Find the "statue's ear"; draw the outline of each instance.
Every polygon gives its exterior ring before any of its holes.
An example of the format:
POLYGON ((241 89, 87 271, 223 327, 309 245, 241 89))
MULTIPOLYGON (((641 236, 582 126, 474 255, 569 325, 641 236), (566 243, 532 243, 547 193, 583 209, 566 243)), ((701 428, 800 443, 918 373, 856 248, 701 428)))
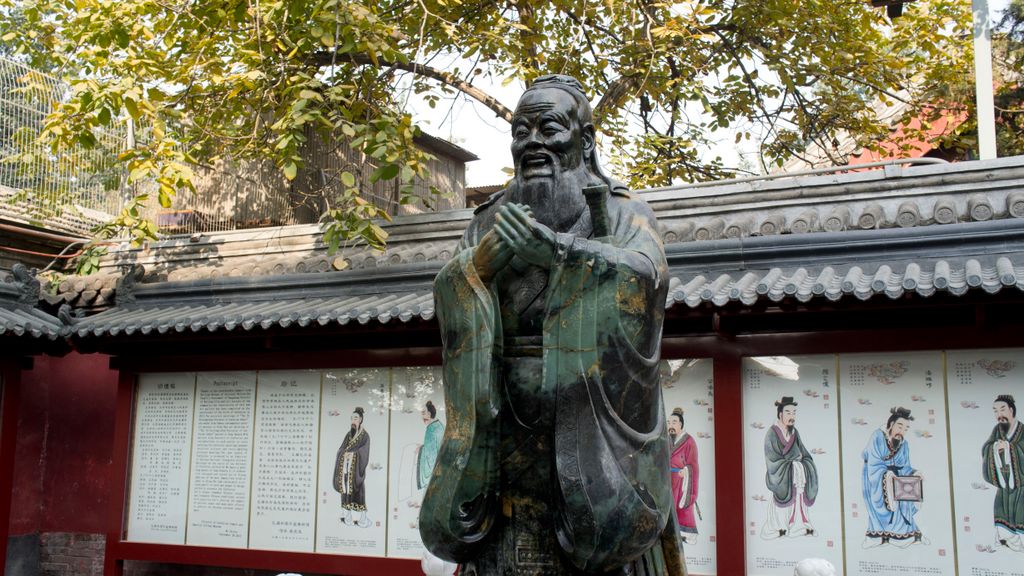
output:
POLYGON ((587 158, 595 148, 595 129, 593 125, 588 123, 582 127, 582 140, 584 155, 587 158))

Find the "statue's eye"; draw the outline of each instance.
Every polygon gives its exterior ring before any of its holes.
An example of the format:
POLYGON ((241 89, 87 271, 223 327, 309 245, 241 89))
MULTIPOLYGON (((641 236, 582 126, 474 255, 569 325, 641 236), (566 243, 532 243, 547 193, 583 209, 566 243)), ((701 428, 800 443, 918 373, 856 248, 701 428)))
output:
POLYGON ((525 126, 519 124, 514 130, 513 134, 516 139, 520 139, 524 138, 528 135, 529 131, 525 126))
POLYGON ((565 128, 560 124, 556 122, 547 122, 543 125, 542 130, 543 134, 550 136, 559 133, 565 128))

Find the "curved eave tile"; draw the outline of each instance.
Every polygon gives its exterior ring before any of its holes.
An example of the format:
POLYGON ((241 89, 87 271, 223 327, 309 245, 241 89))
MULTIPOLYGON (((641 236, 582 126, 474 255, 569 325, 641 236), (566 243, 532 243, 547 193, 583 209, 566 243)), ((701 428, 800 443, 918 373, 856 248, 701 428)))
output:
POLYGON ((668 309, 680 302, 693 309, 705 303, 720 307, 735 302, 750 306, 763 299, 778 303, 790 297, 805 303, 817 298, 824 298, 834 302, 851 296, 863 302, 879 295, 896 300, 909 293, 928 298, 942 291, 959 297, 974 289, 993 294, 1014 287, 1024 292, 1024 266, 1015 266, 1009 257, 1001 256, 990 266, 975 258, 954 262, 942 260, 931 263, 912 262, 899 264, 855 265, 840 271, 830 266, 816 268, 802 267, 791 269, 773 268, 769 270, 698 275, 691 277, 672 276, 666 302, 668 309))
POLYGON ((140 334, 144 335, 184 333, 250 331, 282 327, 336 324, 345 325, 354 320, 361 325, 373 322, 388 323, 395 319, 403 323, 419 318, 429 321, 434 315, 432 293, 401 293, 393 294, 264 302, 243 302, 197 305, 170 305, 118 308, 79 321, 69 332, 81 338, 140 334))

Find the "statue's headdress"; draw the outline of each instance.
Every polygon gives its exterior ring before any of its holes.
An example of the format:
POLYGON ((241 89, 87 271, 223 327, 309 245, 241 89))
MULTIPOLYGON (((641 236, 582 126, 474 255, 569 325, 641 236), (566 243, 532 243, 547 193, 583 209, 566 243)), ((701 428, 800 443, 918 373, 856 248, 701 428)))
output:
POLYGON ((356 407, 353 412, 357 414, 361 417, 359 418, 364 418, 364 409, 361 407, 356 407))

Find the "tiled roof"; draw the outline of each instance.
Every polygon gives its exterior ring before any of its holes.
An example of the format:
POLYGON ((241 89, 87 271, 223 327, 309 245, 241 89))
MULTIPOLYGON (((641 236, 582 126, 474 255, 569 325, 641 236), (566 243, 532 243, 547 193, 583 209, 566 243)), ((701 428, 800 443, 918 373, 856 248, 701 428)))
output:
MULTIPOLYGON (((744 183, 645 193, 662 223, 671 276, 667 305, 677 311, 791 301, 896 298, 910 293, 919 296, 1024 290, 1024 198, 1024 157, 958 165, 928 166, 886 176, 882 171, 794 179, 788 182, 744 183), (867 212, 875 216, 874 226, 853 226, 867 212), (829 224, 828 214, 838 214, 844 226, 829 224), (765 233, 769 221, 784 233, 765 233), (710 228, 705 224, 716 217, 721 220, 710 228), (916 218, 900 218, 911 211, 916 218)), ((96 312, 68 322, 65 332, 76 338, 268 330, 298 327, 427 321, 433 319, 432 282, 438 270, 451 256, 472 211, 463 210, 398 219, 389 227, 390 243, 385 253, 356 248, 328 257, 315 226, 289 227, 174 239, 142 249, 118 249, 106 260, 106 275, 67 279, 54 299, 96 312)))
POLYGON ((62 321, 40 310, 34 305, 38 302, 39 282, 26 271, 23 265, 15 265, 12 278, 0 279, 0 337, 9 336, 26 336, 54 340, 62 333, 62 321))
MULTIPOLYGON (((916 228, 1024 217, 1024 156, 987 161, 909 167, 890 166, 882 170, 749 181, 740 180, 639 191, 658 216, 665 243, 691 245, 722 239, 780 235, 785 236, 863 230, 916 228)), ((471 209, 400 217, 382 226, 389 234, 387 250, 382 252, 363 247, 350 247, 330 256, 316 225, 310 225, 173 237, 138 249, 125 245, 110 251, 96 277, 66 281, 51 300, 90 310, 112 306, 112 290, 123 265, 140 264, 146 268, 144 282, 187 281, 208 278, 323 273, 341 269, 349 271, 427 261, 444 261, 450 258, 472 213, 471 209)))
MULTIPOLYGON (((764 298, 776 302, 791 297, 803 303, 815 298, 834 300, 852 297, 864 300, 881 294, 894 299, 910 291, 926 298, 941 290, 958 297, 973 289, 994 293, 1004 289, 1024 290, 1024 218, 941 227, 721 240, 697 244, 669 246, 667 252, 671 276, 667 306, 720 307, 735 303, 749 306, 764 298)), ((149 284, 121 283, 117 308, 78 320, 70 330, 77 337, 255 330, 298 326, 424 320, 433 318, 432 281, 442 262, 427 261, 393 266, 384 271, 365 270, 314 275, 210 279, 149 284)))
POLYGON ((958 297, 973 289, 994 293, 1011 288, 1024 290, 1024 219, 1014 219, 919 229, 868 231, 824 234, 812 237, 800 236, 727 240, 709 242, 686 251, 670 249, 669 256, 673 275, 668 304, 683 303, 692 308, 705 304, 724 306, 733 302, 750 306, 762 298, 777 302, 789 297, 804 302, 819 297, 834 301, 851 296, 862 300, 882 295, 895 299, 911 292, 925 298, 941 291, 958 297))
POLYGON ((371 271, 337 272, 311 277, 307 275, 291 275, 257 278, 225 278, 137 285, 123 282, 119 287, 119 304, 116 308, 75 321, 69 328, 69 334, 79 337, 192 332, 243 331, 333 324, 407 322, 415 319, 430 320, 434 315, 432 281, 439 267, 434 262, 394 266, 384 277, 371 271))

